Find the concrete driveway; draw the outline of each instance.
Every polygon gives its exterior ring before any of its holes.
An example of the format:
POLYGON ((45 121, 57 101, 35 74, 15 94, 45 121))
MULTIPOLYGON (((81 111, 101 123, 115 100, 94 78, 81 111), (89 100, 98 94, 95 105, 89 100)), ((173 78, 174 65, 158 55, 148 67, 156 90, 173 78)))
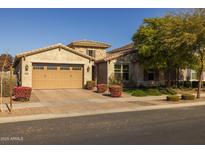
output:
POLYGON ((96 93, 96 92, 83 89, 66 89, 62 90, 33 90, 32 95, 31 102, 39 102, 44 103, 44 105, 48 104, 49 105, 64 105, 72 103, 90 103, 88 102, 97 103, 103 103, 113 101, 121 101, 126 100, 132 98, 132 99, 136 99, 136 98, 129 95, 125 94, 120 98, 113 98, 102 94, 96 93))

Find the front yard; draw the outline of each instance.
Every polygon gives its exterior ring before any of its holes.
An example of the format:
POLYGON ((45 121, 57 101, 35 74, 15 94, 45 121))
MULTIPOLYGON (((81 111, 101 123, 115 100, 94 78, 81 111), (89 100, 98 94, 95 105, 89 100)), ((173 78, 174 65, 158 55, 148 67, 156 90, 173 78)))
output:
POLYGON ((177 91, 171 88, 148 88, 132 89, 126 88, 122 90, 127 93, 132 95, 133 96, 140 96, 138 97, 147 96, 153 96, 168 95, 173 95, 177 94, 177 91))

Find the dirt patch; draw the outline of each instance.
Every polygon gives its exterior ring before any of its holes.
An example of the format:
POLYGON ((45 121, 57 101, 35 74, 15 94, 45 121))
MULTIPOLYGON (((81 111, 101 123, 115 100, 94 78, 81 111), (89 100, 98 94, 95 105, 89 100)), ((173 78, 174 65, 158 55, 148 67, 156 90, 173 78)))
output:
POLYGON ((127 103, 135 104, 141 106, 147 106, 156 105, 158 104, 150 102, 138 101, 128 101, 127 103))
POLYGON ((30 103, 31 102, 40 102, 40 100, 36 95, 35 93, 31 93, 30 103))
POLYGON ((0 112, 0 117, 6 117, 21 116, 30 115, 34 115, 34 116, 38 114, 45 114, 50 113, 50 110, 47 108, 42 108, 38 107, 40 108, 35 107, 37 108, 33 108, 19 109, 14 110, 11 112, 8 111, 0 112))

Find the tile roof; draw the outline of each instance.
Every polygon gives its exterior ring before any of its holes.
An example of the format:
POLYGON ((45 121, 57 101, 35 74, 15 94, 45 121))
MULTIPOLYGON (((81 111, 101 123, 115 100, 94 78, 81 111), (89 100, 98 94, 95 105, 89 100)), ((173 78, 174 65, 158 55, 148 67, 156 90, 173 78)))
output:
POLYGON ((52 45, 51 45, 47 47, 40 48, 32 50, 31 50, 17 54, 15 57, 14 63, 16 63, 20 58, 36 54, 50 50, 58 48, 61 48, 76 54, 91 60, 96 60, 93 57, 86 55, 82 53, 71 48, 60 43, 52 45))
POLYGON ((108 52, 110 53, 114 53, 122 51, 122 52, 126 50, 134 50, 134 43, 132 43, 134 42, 130 43, 119 48, 114 49, 108 52))
POLYGON ((134 47, 134 43, 129 43, 131 44, 128 44, 119 48, 117 48, 108 52, 107 51, 107 56, 104 58, 97 61, 98 62, 107 61, 118 58, 119 57, 127 55, 131 53, 136 52, 136 49, 134 47))
POLYGON ((105 49, 111 47, 111 45, 103 42, 88 40, 78 40, 80 41, 76 41, 72 42, 66 46, 70 47, 77 46, 88 47, 103 48, 105 49))

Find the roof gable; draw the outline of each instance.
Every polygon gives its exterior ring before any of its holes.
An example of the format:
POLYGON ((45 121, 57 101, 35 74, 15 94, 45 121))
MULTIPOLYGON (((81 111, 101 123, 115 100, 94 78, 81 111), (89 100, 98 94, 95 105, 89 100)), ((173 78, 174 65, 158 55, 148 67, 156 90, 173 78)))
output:
POLYGON ((66 46, 62 44, 56 44, 46 47, 37 49, 24 52, 21 53, 16 55, 15 57, 14 64, 14 66, 16 62, 17 64, 17 60, 18 61, 23 57, 31 56, 37 54, 48 51, 53 49, 60 48, 61 48, 69 52, 71 52, 78 55, 88 59, 90 60, 94 60, 94 58, 90 56, 84 54, 71 48, 66 46))
POLYGON ((136 48, 135 50, 134 45, 135 44, 131 43, 130 44, 123 46, 119 48, 117 48, 109 52, 107 52, 107 56, 104 58, 97 61, 98 62, 107 61, 115 59, 120 57, 125 56, 132 53, 136 52, 136 48))

